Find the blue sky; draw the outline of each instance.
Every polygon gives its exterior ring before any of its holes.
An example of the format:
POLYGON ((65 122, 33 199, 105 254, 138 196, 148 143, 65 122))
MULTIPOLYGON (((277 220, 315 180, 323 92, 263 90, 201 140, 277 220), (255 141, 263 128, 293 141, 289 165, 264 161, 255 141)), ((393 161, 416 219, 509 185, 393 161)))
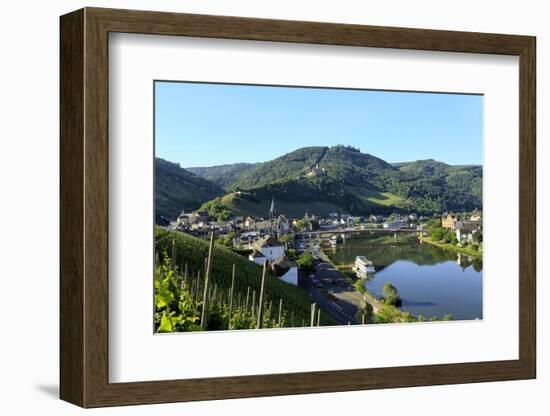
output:
POLYGON ((451 164, 482 164, 483 96, 467 95, 335 89, 279 87, 175 82, 157 82, 155 86, 155 156, 179 163, 183 167, 209 166, 242 162, 259 162, 273 159, 301 147, 310 146, 332 146, 338 144, 351 145, 389 162, 411 161, 431 158, 451 164))

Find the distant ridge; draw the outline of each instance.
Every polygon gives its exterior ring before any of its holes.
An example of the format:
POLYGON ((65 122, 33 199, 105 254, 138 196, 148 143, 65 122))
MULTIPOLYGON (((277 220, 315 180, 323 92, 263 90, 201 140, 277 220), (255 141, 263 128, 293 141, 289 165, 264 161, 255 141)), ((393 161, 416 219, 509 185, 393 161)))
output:
POLYGON ((256 167, 259 164, 245 163, 238 163, 234 164, 219 165, 210 167, 193 167, 187 168, 188 171, 194 174, 202 177, 210 181, 223 188, 228 187, 242 175, 248 171, 256 167))
POLYGON ((200 207, 202 203, 225 193, 223 188, 202 177, 196 175, 180 167, 179 164, 173 163, 160 158, 155 158, 155 219, 158 224, 161 217, 173 219, 179 215, 183 209, 190 213, 200 207))
MULTIPOLYGON (((203 200, 202 209, 230 212, 237 215, 267 216, 273 195, 276 202, 278 212, 291 217, 303 216, 306 211, 320 215, 326 215, 330 212, 344 212, 359 215, 367 215, 372 213, 405 212, 433 213, 448 210, 459 211, 480 208, 482 203, 482 167, 478 165, 455 166, 430 159, 411 162, 390 163, 353 147, 340 145, 330 147, 322 146, 300 148, 270 161, 252 164, 242 163, 212 167, 190 168, 188 173, 193 173, 217 187, 214 198, 203 200)), ((186 192, 181 187, 177 192, 186 192)), ((191 186, 189 192, 196 193, 191 186)))

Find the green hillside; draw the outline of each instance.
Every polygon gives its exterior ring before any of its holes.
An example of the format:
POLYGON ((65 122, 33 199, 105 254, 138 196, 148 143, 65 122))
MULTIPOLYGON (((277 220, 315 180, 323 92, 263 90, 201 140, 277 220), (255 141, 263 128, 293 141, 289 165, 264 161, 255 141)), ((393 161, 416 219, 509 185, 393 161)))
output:
POLYGON ((207 202, 202 208, 211 211, 245 215, 266 216, 272 197, 276 200, 278 212, 291 217, 303 216, 306 211, 311 214, 325 215, 331 212, 345 212, 358 215, 385 214, 393 211, 431 213, 449 210, 453 211, 470 210, 482 207, 482 166, 454 166, 432 160, 426 160, 392 164, 352 147, 339 145, 331 147, 307 147, 296 150, 271 161, 249 165, 227 165, 223 167, 203 168, 194 171, 217 183, 223 183, 228 194, 224 197, 216 195, 217 199, 207 202), (238 196, 236 190, 246 192, 238 196))
POLYGON ((454 211, 478 209, 482 207, 482 166, 476 165, 450 165, 430 159, 400 164, 399 169, 403 174, 403 183, 407 188, 408 195, 418 206, 421 210, 432 211, 439 211, 450 210, 454 211))
MULTIPOLYGON (((214 251, 210 287, 215 289, 223 296, 227 296, 231 284, 232 268, 234 263, 236 272, 235 285, 235 300, 240 298, 243 302, 249 288, 251 297, 254 290, 259 295, 261 281, 262 267, 242 256, 224 247, 216 245, 214 251)), ((172 241, 175 240, 175 265, 181 271, 186 263, 190 280, 195 279, 198 273, 202 282, 204 278, 204 260, 208 254, 208 242, 183 233, 170 231, 156 226, 156 250, 158 261, 162 263, 164 257, 172 253, 172 241)), ((278 305, 281 298, 288 322, 291 316, 295 319, 295 326, 301 326, 302 320, 306 323, 310 323, 311 302, 306 292, 296 287, 281 281, 275 277, 268 275, 265 292, 267 302, 272 302, 275 309, 278 305)), ((321 325, 334 325, 335 323, 330 316, 321 312, 321 325)))
POLYGON ((225 193, 221 187, 201 177, 195 175, 182 168, 177 164, 159 158, 155 158, 155 217, 157 221, 161 216, 167 218, 173 219, 179 215, 182 210, 190 212, 196 210, 203 203, 225 193))
POLYGON ((232 190, 257 188, 274 182, 286 179, 297 179, 302 177, 317 163, 322 159, 327 151, 328 147, 305 147, 284 155, 271 161, 256 164, 252 169, 246 171, 235 180, 228 189, 232 190))
POLYGON ((363 186, 355 186, 349 185, 345 188, 348 192, 356 196, 365 206, 369 206, 374 210, 379 210, 383 207, 391 207, 405 210, 411 208, 413 204, 404 197, 388 192, 383 192, 371 187, 363 186))
POLYGON ((196 175, 204 178, 225 189, 229 188, 243 175, 248 171, 253 169, 259 164, 243 163, 234 163, 236 164, 221 165, 209 167, 193 167, 187 168, 188 171, 196 175))
MULTIPOLYGON (((228 208, 234 215, 241 216, 267 217, 271 203, 271 196, 263 195, 262 199, 252 195, 239 196, 234 193, 229 193, 211 202, 218 203, 228 208)), ((342 208, 338 205, 330 202, 316 201, 291 201, 280 199, 278 194, 273 194, 276 201, 276 208, 278 212, 283 213, 289 218, 298 218, 304 216, 305 211, 313 214, 326 216, 331 212, 335 212, 342 208)), ((204 204, 202 209, 207 208, 208 204, 204 204)))

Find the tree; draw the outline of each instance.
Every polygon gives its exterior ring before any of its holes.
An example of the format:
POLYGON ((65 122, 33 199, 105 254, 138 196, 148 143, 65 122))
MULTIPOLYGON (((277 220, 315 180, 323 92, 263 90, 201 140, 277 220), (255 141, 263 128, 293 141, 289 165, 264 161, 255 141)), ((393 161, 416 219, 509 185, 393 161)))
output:
POLYGON ((370 303, 366 302, 361 310, 361 313, 364 314, 365 318, 365 322, 369 323, 374 321, 374 311, 373 307, 370 303))
POLYGON ((290 234, 285 234, 279 238, 279 242, 282 243, 286 244, 291 243, 294 239, 292 235, 290 234))
POLYGON ((478 231, 473 233, 472 237, 474 242, 478 244, 479 245, 482 241, 482 232, 478 230, 478 231))
POLYGON ((430 219, 427 224, 427 228, 429 229, 433 229, 437 228, 441 229, 442 227, 441 219, 439 217, 435 217, 435 218, 430 219))
POLYGON ((309 222, 304 218, 301 219, 297 221, 296 222, 295 228, 299 231, 309 228, 309 222))
POLYGON ((230 248, 233 247, 233 240, 235 237, 235 232, 231 231, 223 237, 220 238, 221 241, 219 242, 225 246, 230 248))
POLYGON ((445 239, 447 231, 447 230, 443 229, 441 224, 441 220, 438 218, 432 218, 427 224, 427 229, 431 238, 436 241, 440 241, 445 239))
POLYGON ((297 254, 295 249, 288 249, 285 251, 286 257, 290 260, 296 260, 297 254))
POLYGON ((357 291, 363 294, 366 292, 364 281, 362 279, 358 279, 354 282, 354 286, 357 291))
POLYGON ((296 262, 296 263, 300 269, 306 272, 312 272, 315 270, 314 263, 315 262, 314 258, 312 254, 308 252, 303 252, 298 258, 296 262))
POLYGON ((209 215, 215 218, 219 221, 224 221, 228 219, 231 214, 231 212, 229 208, 223 204, 222 200, 219 197, 205 203, 201 208, 207 211, 209 215))
POLYGON ((379 323, 389 323, 412 322, 416 322, 416 318, 408 312, 403 312, 398 309, 394 306, 385 304, 378 312, 376 315, 376 321, 379 323))
POLYGON ((388 305, 399 306, 401 303, 401 298, 399 297, 397 289, 389 282, 386 282, 383 288, 382 293, 382 299, 384 303, 388 305))
POLYGON ((440 240, 441 240, 445 243, 457 244, 458 242, 457 238, 456 237, 456 233, 455 233, 450 230, 444 230, 441 236, 440 240))

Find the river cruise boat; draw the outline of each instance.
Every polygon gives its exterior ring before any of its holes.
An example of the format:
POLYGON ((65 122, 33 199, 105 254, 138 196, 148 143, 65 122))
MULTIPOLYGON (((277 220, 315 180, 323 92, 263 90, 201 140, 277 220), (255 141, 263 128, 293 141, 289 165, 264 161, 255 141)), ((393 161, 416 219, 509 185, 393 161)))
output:
POLYGON ((375 268, 372 261, 368 260, 365 256, 357 256, 354 264, 352 270, 356 273, 357 277, 362 278, 366 278, 368 274, 372 274, 375 273, 375 268))

